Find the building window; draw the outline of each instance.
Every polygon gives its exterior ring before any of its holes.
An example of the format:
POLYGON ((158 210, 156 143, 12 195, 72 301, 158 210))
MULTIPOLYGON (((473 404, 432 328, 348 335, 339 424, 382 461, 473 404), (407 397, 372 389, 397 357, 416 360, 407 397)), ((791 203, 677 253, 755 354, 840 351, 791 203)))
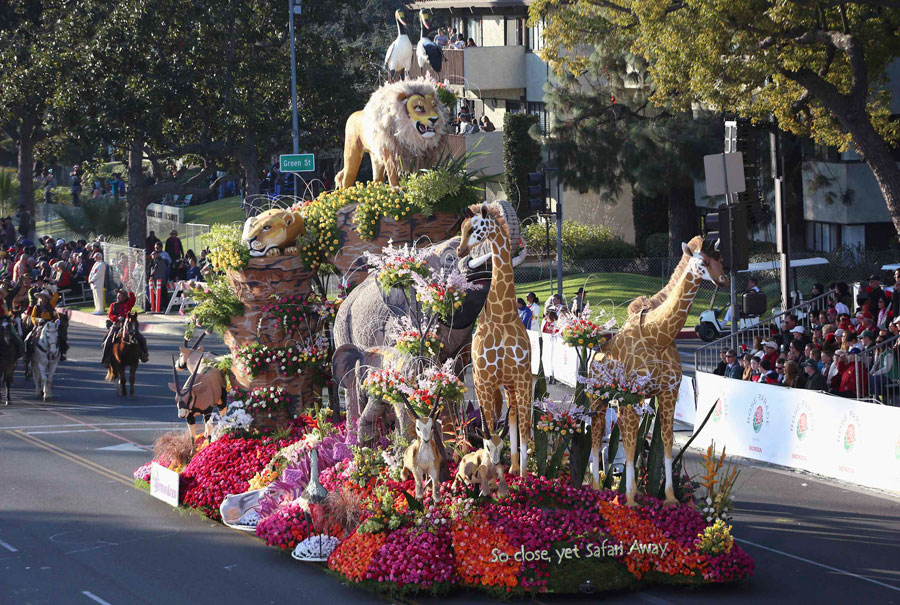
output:
POLYGON ((527 49, 533 51, 540 51, 543 47, 543 40, 544 20, 542 17, 537 24, 527 28, 527 49))
POLYGON ((514 101, 506 100, 505 103, 506 113, 518 113, 522 111, 522 104, 518 101, 514 101))
POLYGON ((539 116, 539 123, 541 131, 545 137, 548 133, 549 121, 545 103, 539 102, 528 102, 526 106, 526 110, 528 114, 539 116))
POLYGON ((828 252, 832 252, 841 246, 841 232, 840 225, 836 224, 811 221, 806 221, 806 247, 808 251, 828 252))
POLYGON ((466 41, 467 43, 470 38, 474 41, 475 45, 479 47, 483 45, 482 26, 482 21, 480 16, 475 16, 467 18, 466 41))
POLYGON ((516 17, 505 17, 505 46, 523 46, 525 43, 525 34, 526 30, 524 18, 516 17))

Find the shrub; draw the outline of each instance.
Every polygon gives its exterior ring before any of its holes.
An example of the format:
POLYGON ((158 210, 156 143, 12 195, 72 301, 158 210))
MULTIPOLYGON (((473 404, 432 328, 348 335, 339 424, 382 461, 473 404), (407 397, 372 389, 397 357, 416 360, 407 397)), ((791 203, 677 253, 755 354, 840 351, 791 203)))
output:
POLYGON ((57 209, 58 214, 69 230, 89 240, 98 235, 104 235, 107 239, 123 237, 127 232, 126 207, 127 201, 122 197, 117 201, 112 198, 97 198, 83 201, 79 207, 69 206, 63 206, 57 209))
POLYGON ((507 112, 504 116, 503 139, 504 175, 503 187, 509 202, 516 208, 520 217, 524 217, 532 213, 528 205, 528 174, 537 170, 541 160, 541 150, 540 143, 533 138, 529 132, 539 121, 536 115, 507 112))
POLYGON ((669 256, 669 233, 654 233, 647 236, 644 245, 644 251, 647 257, 665 257, 669 256))
MULTIPOLYGON (((567 219, 563 224, 562 240, 563 256, 564 261, 572 261, 586 259, 631 258, 636 256, 636 250, 634 246, 627 243, 619 237, 611 233, 607 227, 598 225, 586 225, 567 219)), ((529 248, 534 251, 543 250, 545 246, 546 236, 546 228, 544 224, 535 222, 528 225, 522 233, 529 248)), ((556 224, 552 223, 550 230, 551 253, 555 250, 556 232, 556 224)))

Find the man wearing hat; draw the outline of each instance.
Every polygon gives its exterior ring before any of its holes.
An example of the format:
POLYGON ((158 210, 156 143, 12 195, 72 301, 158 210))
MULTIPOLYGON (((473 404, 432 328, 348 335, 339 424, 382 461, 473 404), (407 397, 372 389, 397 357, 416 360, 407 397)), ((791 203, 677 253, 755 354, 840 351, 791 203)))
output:
POLYGON ((170 237, 166 240, 165 247, 165 251, 171 259, 171 264, 184 257, 184 251, 182 243, 178 236, 177 230, 171 230, 170 237))
MULTIPOLYGON (((118 328, 131 312, 136 301, 136 295, 132 292, 127 292, 123 289, 117 289, 115 293, 117 299, 110 306, 108 314, 108 320, 107 325, 109 329, 102 345, 102 356, 101 363, 105 366, 109 366, 109 354, 111 350, 111 346, 118 333, 118 328)), ((143 334, 138 329, 135 335, 141 350, 141 361, 145 363, 149 361, 149 357, 146 340, 143 334)))
MULTIPOLYGON (((59 295, 54 291, 56 287, 49 285, 36 294, 36 302, 32 307, 29 315, 31 323, 33 327, 26 337, 25 341, 26 347, 26 374, 30 366, 30 361, 34 346, 34 342, 37 338, 39 320, 48 321, 53 321, 59 317, 56 310, 56 305, 59 299, 59 295)), ((62 340, 60 340, 61 361, 65 361, 65 353, 68 348, 66 343, 62 340)))
POLYGON ((861 349, 857 346, 853 346, 845 357, 847 358, 847 363, 841 373, 837 394, 841 396, 850 398, 865 397, 868 391, 869 379, 867 370, 864 364, 860 358, 861 349))
POLYGON ((90 271, 88 279, 91 289, 95 308, 94 315, 105 315, 105 280, 107 267, 103 259, 102 253, 96 252, 93 256, 94 263, 90 271))
POLYGON ((763 359, 768 361, 770 369, 774 368, 776 362, 778 358, 778 346, 776 342, 771 340, 764 343, 764 354, 763 359))
POLYGON ((803 368, 805 375, 805 383, 803 388, 816 391, 823 391, 827 390, 826 380, 822 373, 818 371, 818 365, 816 361, 812 359, 807 359, 803 364, 803 368))
POLYGON ((869 275, 868 284, 863 293, 860 294, 858 302, 870 313, 873 314, 878 312, 878 301, 886 298, 885 294, 881 286, 881 278, 876 274, 869 275))
MULTIPOLYGON (((5 280, 0 280, 0 319, 11 321, 15 321, 15 317, 11 311, 13 301, 20 291, 22 286, 21 281, 11 284, 5 280)), ((16 348, 16 358, 21 357, 25 350, 25 346, 18 329, 14 328, 11 330, 16 348)))

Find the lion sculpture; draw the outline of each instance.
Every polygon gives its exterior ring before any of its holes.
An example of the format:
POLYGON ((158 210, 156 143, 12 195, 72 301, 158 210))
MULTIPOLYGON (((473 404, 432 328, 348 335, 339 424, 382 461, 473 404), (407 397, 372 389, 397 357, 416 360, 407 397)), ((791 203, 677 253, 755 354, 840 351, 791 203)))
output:
POLYGON ((303 219, 298 211, 274 208, 264 212, 255 217, 249 217, 245 223, 242 238, 250 250, 250 255, 254 257, 271 256, 278 256, 282 254, 297 254, 296 239, 306 233, 303 219))
POLYGON ((438 101, 434 83, 422 78, 385 84, 374 92, 363 110, 354 112, 346 121, 343 169, 334 177, 337 189, 350 187, 355 181, 364 153, 369 153, 373 168, 374 182, 383 182, 386 176, 391 185, 398 186, 401 172, 428 165, 435 156, 442 143, 447 121, 446 107, 438 101))

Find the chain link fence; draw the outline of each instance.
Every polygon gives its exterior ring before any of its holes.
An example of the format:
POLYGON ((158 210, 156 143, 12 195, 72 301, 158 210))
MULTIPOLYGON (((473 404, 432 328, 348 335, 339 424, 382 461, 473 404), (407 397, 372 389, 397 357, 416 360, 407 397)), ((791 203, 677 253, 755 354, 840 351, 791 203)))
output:
POLYGON ((157 237, 164 242, 172 231, 177 231, 185 252, 192 249, 198 257, 204 246, 203 241, 203 235, 209 232, 211 225, 190 223, 181 223, 156 217, 147 216, 147 235, 149 235, 150 231, 154 231, 157 237))
POLYGON ((108 243, 102 243, 103 256, 108 266, 106 291, 110 292, 118 288, 126 289, 135 293, 137 301, 136 307, 144 306, 146 280, 145 251, 141 248, 133 248, 123 245, 108 243))
MULTIPOLYGON (((665 286, 682 257, 656 257, 623 259, 584 259, 565 263, 563 269, 563 299, 569 305, 580 287, 585 288, 585 296, 593 311, 594 318, 605 319, 613 317, 621 324, 627 317, 627 305, 638 296, 651 296, 665 286)), ((819 283, 826 286, 834 282, 854 283, 864 281, 873 273, 881 275, 886 284, 893 283, 892 272, 880 270, 883 265, 900 262, 900 250, 872 251, 844 248, 830 253, 807 252, 791 254, 792 260, 823 258, 824 264, 792 268, 790 272, 792 290, 800 294, 794 296, 794 302, 809 299, 814 284, 819 283)), ((543 304, 557 289, 557 267, 554 259, 528 261, 515 269, 515 281, 517 296, 523 298, 530 292, 537 294, 539 303, 543 304)), ((737 292, 746 291, 747 279, 752 276, 756 279, 760 288, 767 296, 769 308, 780 307, 781 299, 777 253, 756 254, 750 259, 751 263, 773 263, 771 269, 737 273, 737 292)), ((712 305, 723 310, 729 305, 730 291, 718 292, 710 282, 704 280, 696 297, 685 325, 685 329, 692 329, 697 325, 700 313, 712 305)))

